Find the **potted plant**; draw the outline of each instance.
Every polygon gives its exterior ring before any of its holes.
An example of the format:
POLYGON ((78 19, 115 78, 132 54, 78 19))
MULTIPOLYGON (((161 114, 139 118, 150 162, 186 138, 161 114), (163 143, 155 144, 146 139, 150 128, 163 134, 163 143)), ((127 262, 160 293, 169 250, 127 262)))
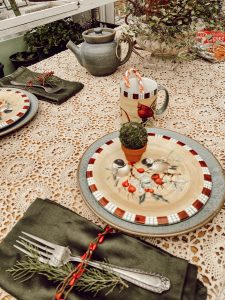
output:
POLYGON ((35 63, 38 62, 38 54, 34 52, 23 51, 21 52, 17 52, 11 55, 9 58, 12 63, 16 69, 21 66, 26 66, 24 67, 30 66, 30 65, 35 63))
POLYGON ((119 137, 121 144, 122 150, 123 150, 127 160, 133 163, 138 162, 141 158, 141 157, 146 150, 148 138, 148 134, 146 129, 143 126, 143 125, 137 122, 127 122, 122 125, 119 133, 119 137))
POLYGON ((134 36, 139 46, 146 50, 150 51, 154 55, 168 57, 175 57, 190 53, 196 43, 196 33, 199 29, 209 27, 215 29, 224 28, 224 15, 221 11, 220 1, 214 0, 169 0, 128 0, 127 13, 126 21, 128 25, 124 27, 124 34, 126 34, 134 36))
POLYGON ((0 78, 4 77, 4 73, 3 68, 4 70, 4 66, 0 61, 0 78))
POLYGON ((45 25, 34 28, 26 33, 24 36, 24 39, 30 51, 37 51, 39 56, 40 60, 44 58, 60 52, 61 51, 66 49, 66 44, 70 39, 77 44, 82 41, 82 29, 81 25, 73 22, 72 18, 67 18, 65 19, 59 20, 45 25))

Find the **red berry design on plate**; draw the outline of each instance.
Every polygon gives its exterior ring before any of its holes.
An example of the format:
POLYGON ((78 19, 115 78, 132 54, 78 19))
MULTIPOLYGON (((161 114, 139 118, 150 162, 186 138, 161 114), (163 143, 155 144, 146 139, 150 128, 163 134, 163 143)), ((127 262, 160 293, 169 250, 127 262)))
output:
POLYGON ((158 174, 154 174, 150 177, 154 180, 161 178, 160 177, 160 175, 158 174))
POLYGON ((124 187, 128 187, 129 185, 129 183, 127 179, 126 181, 122 182, 122 186, 124 187))
POLYGON ((130 185, 128 188, 128 192, 133 193, 137 190, 136 189, 133 185, 130 185))
POLYGON ((163 185, 164 182, 163 182, 162 178, 157 178, 156 180, 155 178, 155 183, 159 185, 163 185))
POLYGON ((143 168, 139 168, 138 167, 137 172, 142 173, 146 172, 145 171, 143 168))
POLYGON ((145 192, 154 193, 154 190, 150 188, 146 188, 145 191, 145 192))

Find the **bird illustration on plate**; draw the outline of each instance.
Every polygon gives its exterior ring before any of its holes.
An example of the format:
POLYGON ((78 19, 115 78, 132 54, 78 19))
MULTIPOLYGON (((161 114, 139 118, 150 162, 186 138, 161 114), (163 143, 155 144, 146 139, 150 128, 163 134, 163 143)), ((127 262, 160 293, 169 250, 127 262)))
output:
POLYGON ((115 180, 115 184, 117 187, 119 180, 119 178, 124 177, 129 175, 130 171, 130 167, 124 160, 120 159, 117 159, 113 161, 111 170, 112 170, 113 179, 115 180))

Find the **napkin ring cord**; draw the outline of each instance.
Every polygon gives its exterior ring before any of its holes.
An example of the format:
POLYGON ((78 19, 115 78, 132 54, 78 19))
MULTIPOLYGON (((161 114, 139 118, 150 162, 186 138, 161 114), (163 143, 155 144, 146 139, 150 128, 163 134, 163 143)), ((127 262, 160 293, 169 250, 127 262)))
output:
POLYGON ((87 251, 81 256, 82 262, 79 263, 75 268, 58 286, 55 293, 54 300, 66 300, 66 298, 69 293, 73 288, 77 280, 82 276, 85 271, 88 264, 88 262, 91 258, 93 254, 93 253, 97 248, 99 244, 102 244, 107 234, 115 233, 115 230, 108 225, 107 225, 101 233, 98 233, 97 237, 89 243, 89 245, 87 251))

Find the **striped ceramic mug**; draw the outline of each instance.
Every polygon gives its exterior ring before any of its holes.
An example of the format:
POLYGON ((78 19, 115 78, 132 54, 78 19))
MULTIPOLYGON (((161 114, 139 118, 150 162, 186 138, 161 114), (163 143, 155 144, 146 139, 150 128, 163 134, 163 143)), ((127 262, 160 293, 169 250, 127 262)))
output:
POLYGON ((141 123, 145 126, 154 126, 154 121, 158 115, 162 114, 166 109, 168 105, 169 99, 169 94, 166 88, 158 85, 155 81, 149 78, 142 77, 136 69, 134 67, 126 72, 124 79, 120 84, 120 101, 121 119, 121 123, 132 121, 141 123), (162 106, 159 108, 157 108, 157 96, 159 91, 161 91, 162 89, 165 93, 165 97, 162 106), (132 72, 135 76, 133 78, 129 78, 132 72))

